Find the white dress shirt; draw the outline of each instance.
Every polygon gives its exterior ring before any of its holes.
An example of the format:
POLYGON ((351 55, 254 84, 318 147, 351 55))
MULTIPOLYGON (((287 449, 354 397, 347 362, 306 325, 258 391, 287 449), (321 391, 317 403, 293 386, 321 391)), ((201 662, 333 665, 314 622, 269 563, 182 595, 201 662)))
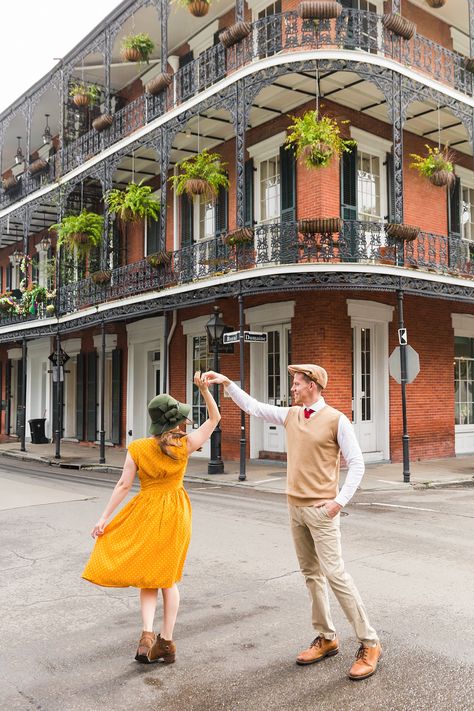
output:
MULTIPOLYGON (((357 490, 365 470, 362 453, 351 423, 345 415, 341 414, 338 426, 337 441, 343 456, 348 466, 348 470, 344 484, 341 490, 334 499, 341 507, 346 505, 357 490)), ((225 389, 228 394, 237 405, 248 414, 255 416, 273 424, 283 426, 290 408, 271 405, 259 402, 239 388, 235 383, 231 382, 225 389)), ((324 398, 321 398, 309 408, 315 411, 310 417, 323 408, 326 404, 324 398)))

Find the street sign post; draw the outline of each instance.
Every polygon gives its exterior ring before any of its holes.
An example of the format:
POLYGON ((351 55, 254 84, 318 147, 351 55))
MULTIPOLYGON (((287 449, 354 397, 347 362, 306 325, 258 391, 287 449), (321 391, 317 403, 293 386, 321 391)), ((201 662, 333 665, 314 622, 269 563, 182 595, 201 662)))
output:
MULTIPOLYGON (((419 355, 410 345, 404 346, 406 353, 406 383, 412 383, 420 371, 420 364, 419 355)), ((389 374, 395 379, 397 383, 401 384, 401 365, 400 352, 401 346, 397 346, 393 351, 389 359, 389 374)))
MULTIPOLYGON (((268 338, 267 332, 243 331, 243 341, 247 343, 266 343, 268 338)), ((223 334, 223 340, 224 344, 237 343, 240 339, 240 331, 233 331, 231 332, 223 334)))

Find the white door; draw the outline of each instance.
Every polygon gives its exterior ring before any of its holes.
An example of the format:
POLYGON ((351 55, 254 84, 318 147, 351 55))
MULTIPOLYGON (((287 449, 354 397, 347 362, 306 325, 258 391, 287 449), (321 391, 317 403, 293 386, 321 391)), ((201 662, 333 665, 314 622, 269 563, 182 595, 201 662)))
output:
POLYGON ((375 329, 369 325, 360 326, 353 326, 352 382, 352 416, 355 432, 363 453, 375 452, 377 448, 376 405, 378 399, 376 395, 377 379, 375 375, 375 329))
MULTIPOLYGON (((268 340, 266 346, 266 360, 264 364, 265 382, 265 394, 264 401, 277 406, 291 406, 290 377, 287 368, 291 358, 291 327, 289 323, 277 326, 264 327, 264 331, 268 333, 268 340)), ((267 452, 286 452, 286 445, 285 430, 283 426, 271 424, 264 422, 263 450, 267 452)), ((260 346, 255 345, 255 349, 260 346)))

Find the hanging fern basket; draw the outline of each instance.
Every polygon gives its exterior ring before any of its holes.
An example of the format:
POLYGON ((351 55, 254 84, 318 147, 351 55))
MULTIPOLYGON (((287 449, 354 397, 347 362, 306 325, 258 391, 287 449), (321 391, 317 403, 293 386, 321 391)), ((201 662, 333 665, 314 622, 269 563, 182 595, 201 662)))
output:
POLYGON ((431 8, 438 9, 444 6, 446 2, 446 0, 426 0, 427 3, 431 8))
POLYGON ((90 97, 86 94, 80 93, 76 93, 73 97, 73 101, 75 105, 79 107, 83 107, 88 106, 90 102, 90 97))
POLYGON ((208 182, 205 180, 198 178, 191 178, 186 181, 186 193, 189 195, 203 195, 210 196, 212 195, 212 191, 208 182))
POLYGON ((338 18, 342 12, 342 4, 334 0, 303 0, 298 7, 298 12, 301 18, 305 20, 324 20, 338 18))
POLYGON ((412 38, 416 31, 416 24, 396 13, 390 13, 383 16, 382 21, 385 28, 395 34, 407 40, 412 38))
POLYGON ((188 3, 188 8, 191 14, 196 17, 202 17, 208 14, 209 8, 209 3, 204 0, 191 0, 193 1, 188 3))
POLYGON ((433 173, 429 178, 430 182, 434 185, 438 187, 442 187, 447 186, 451 187, 455 180, 455 175, 453 172, 446 170, 438 170, 433 173))
POLYGON ((137 48, 133 47, 126 47, 121 50, 121 54, 122 58, 126 61, 135 63, 139 62, 143 60, 142 54, 137 48))

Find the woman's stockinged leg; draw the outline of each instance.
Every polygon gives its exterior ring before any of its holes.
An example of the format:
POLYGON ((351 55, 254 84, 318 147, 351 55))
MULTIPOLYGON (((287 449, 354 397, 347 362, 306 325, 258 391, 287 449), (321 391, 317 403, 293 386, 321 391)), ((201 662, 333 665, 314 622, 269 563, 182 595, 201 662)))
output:
POLYGON ((140 589, 140 601, 143 624, 143 631, 152 632, 157 602, 157 597, 158 589, 140 589))
POLYGON ((163 618, 160 633, 161 637, 166 640, 173 640, 173 633, 179 607, 180 599, 179 591, 177 586, 175 583, 171 588, 162 588, 163 602, 163 618))

